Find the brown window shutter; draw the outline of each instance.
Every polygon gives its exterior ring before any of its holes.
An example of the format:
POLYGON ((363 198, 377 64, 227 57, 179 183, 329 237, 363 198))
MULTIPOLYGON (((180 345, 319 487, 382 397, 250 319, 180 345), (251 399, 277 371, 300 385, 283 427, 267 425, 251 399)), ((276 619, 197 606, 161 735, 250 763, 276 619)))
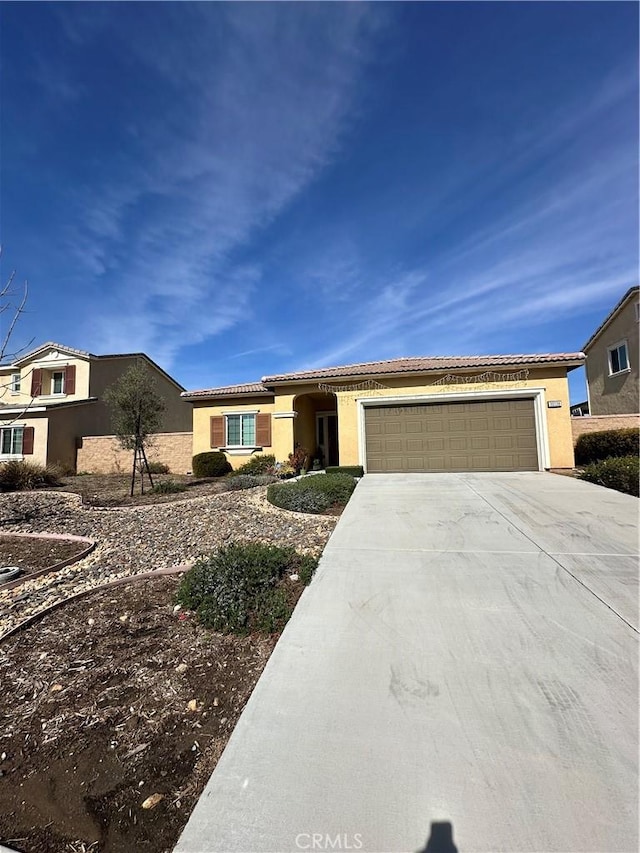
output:
POLYGON ((271 414, 266 413, 256 415, 256 445, 262 447, 271 446, 271 414))
POLYGON ((76 365, 68 365, 65 369, 65 379, 64 390, 65 394, 69 395, 75 393, 76 383, 76 365))
POLYGON ((34 369, 32 372, 31 397, 35 397, 42 395, 42 369, 34 369))
POLYGON ((210 419, 210 425, 211 447, 214 448, 225 446, 224 416, 212 416, 210 419))
POLYGON ((23 432, 23 444, 22 451, 23 455, 29 455, 33 454, 34 450, 34 427, 24 427, 23 432))

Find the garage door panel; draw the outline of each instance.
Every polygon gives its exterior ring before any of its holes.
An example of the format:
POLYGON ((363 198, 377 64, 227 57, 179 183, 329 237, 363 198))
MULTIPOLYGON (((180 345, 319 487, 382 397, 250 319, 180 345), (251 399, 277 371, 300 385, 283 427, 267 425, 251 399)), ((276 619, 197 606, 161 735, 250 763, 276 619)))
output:
POLYGON ((379 406, 365 409, 365 426, 367 470, 372 472, 463 471, 481 471, 538 470, 536 429, 533 399, 472 402, 454 402, 446 404, 412 404, 389 407, 379 406))

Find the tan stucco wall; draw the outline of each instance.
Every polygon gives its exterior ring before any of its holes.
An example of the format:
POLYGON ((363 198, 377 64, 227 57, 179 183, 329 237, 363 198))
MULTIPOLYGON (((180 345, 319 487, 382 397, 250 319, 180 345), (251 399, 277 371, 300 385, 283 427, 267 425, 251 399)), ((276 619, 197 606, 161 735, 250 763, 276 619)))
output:
MULTIPOLYGON (((77 471, 87 473, 129 473, 132 465, 132 451, 123 450, 114 436, 85 436, 82 440, 82 447, 77 450, 77 471)), ((192 471, 192 432, 174 432, 153 435, 152 444, 147 451, 148 462, 161 462, 168 466, 171 473, 184 474, 192 471)))
POLYGON ((546 400, 560 401, 561 408, 545 409, 549 442, 550 468, 572 468, 574 463, 569 403, 569 390, 565 368, 551 368, 546 370, 531 370, 528 379, 515 382, 438 385, 431 384, 439 378, 435 375, 429 378, 429 384, 425 384, 422 378, 385 378, 380 381, 387 387, 365 392, 347 392, 338 394, 339 451, 341 465, 359 465, 359 437, 356 405, 352 397, 373 399, 377 397, 443 394, 447 393, 468 394, 472 400, 474 392, 500 391, 533 388, 544 388, 546 400))
MULTIPOLYGON (((569 389, 565 368, 551 366, 545 369, 531 370, 526 380, 499 383, 434 385, 439 375, 430 375, 426 383, 424 377, 379 378, 385 388, 365 391, 339 392, 337 398, 339 441, 339 460, 341 465, 358 465, 360 460, 357 399, 394 396, 429 395, 444 393, 467 394, 472 400, 474 392, 507 390, 537 388, 545 388, 545 401, 560 401, 561 407, 544 410, 548 434, 550 460, 549 468, 570 468, 574 465, 572 432, 569 401, 569 389)), ((194 404, 193 420, 194 454, 210 449, 210 416, 234 412, 255 411, 275 413, 299 409, 300 427, 296 424, 296 437, 301 436, 304 428, 310 432, 307 437, 311 444, 315 444, 315 434, 311 436, 311 426, 302 427, 302 418, 311 414, 305 411, 304 393, 318 393, 318 384, 284 386, 272 402, 264 402, 264 398, 250 398, 212 405, 206 401, 194 404)), ((294 439, 293 420, 272 418, 272 447, 263 450, 274 453, 278 461, 285 461, 293 448, 294 439)), ((250 455, 228 457, 234 468, 248 460, 250 455)), ((314 423, 310 417, 308 424, 314 423)))
MULTIPOLYGON (((85 429, 84 435, 108 435, 112 433, 111 412, 102 399, 105 389, 117 381, 138 360, 134 356, 93 359, 89 389, 90 396, 99 398, 92 412, 92 421, 85 429)), ((165 406, 160 428, 161 432, 191 432, 191 405, 181 398, 179 388, 143 359, 142 363, 153 378, 158 392, 163 398, 165 406)))
POLYGON ((47 460, 46 456, 47 452, 48 423, 46 417, 31 416, 33 417, 7 417, 0 420, 0 426, 7 426, 18 425, 34 428, 34 452, 32 454, 22 457, 26 460, 35 462, 42 465, 46 464, 47 460))
POLYGON ((68 402, 86 399, 89 395, 89 381, 90 365, 87 359, 68 356, 61 352, 57 358, 39 358, 22 365, 18 368, 2 368, 2 378, 0 392, 0 402, 10 405, 26 405, 31 399, 32 371, 39 367, 45 371, 43 378, 43 394, 37 398, 38 402, 47 403, 63 400, 68 402), (74 365, 76 369, 76 384, 75 393, 70 395, 50 395, 50 374, 57 371, 62 371, 67 365, 74 365), (17 372, 21 373, 21 389, 19 393, 13 393, 9 386, 12 374, 17 372))
POLYGON ((640 367, 639 325, 635 315, 634 300, 630 300, 586 351, 586 374, 589 393, 590 415, 603 415, 636 413, 640 412, 640 399, 639 371, 640 367), (627 341, 630 366, 630 371, 609 377, 608 348, 625 340, 627 341))
MULTIPOLYGON (((231 399, 225 402, 217 402, 213 405, 209 402, 196 402, 193 406, 193 455, 211 450, 210 437, 210 417, 233 413, 252 411, 259 413, 268 413, 272 415, 271 428, 272 444, 256 452, 274 454, 279 462, 286 460, 293 447, 293 418, 274 418, 274 414, 291 411, 293 398, 287 394, 276 399, 261 397, 251 397, 243 398, 242 402, 231 399)), ((234 453, 227 453, 230 464, 237 469, 251 457, 251 452, 234 453)))
POLYGON ((571 418, 571 424, 574 443, 581 434, 607 430, 640 427, 640 414, 620 415, 587 416, 575 417, 571 418))

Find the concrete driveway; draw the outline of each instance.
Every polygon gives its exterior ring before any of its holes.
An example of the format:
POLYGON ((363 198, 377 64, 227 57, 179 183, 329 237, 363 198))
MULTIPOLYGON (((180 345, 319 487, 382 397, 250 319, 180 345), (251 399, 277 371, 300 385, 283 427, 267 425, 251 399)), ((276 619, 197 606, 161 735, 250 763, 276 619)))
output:
MULTIPOLYGON (((456 475, 368 475, 362 480, 326 548, 318 574, 285 630, 178 845, 177 852, 315 850, 423 851, 433 823, 450 822, 459 853, 506 851, 638 851, 638 500, 600 487, 549 473, 456 475)), ((453 850, 432 840, 428 853, 453 850)))

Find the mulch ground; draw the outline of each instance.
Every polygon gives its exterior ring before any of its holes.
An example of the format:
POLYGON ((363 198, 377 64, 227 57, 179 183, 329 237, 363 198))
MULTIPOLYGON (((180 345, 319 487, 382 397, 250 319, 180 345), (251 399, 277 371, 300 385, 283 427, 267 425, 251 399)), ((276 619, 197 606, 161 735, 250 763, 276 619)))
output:
POLYGON ((88 544, 81 542, 50 539, 34 537, 22 537, 0 534, 0 567, 7 566, 20 566, 23 570, 22 578, 27 574, 53 566, 86 550, 88 544))
POLYGON ((85 504, 98 507, 142 506, 166 503, 214 494, 226 491, 225 478, 198 479, 190 475, 171 474, 153 475, 153 485, 168 481, 172 481, 184 486, 185 491, 168 494, 158 494, 150 492, 150 484, 145 476, 145 493, 140 495, 140 479, 136 480, 135 493, 131 498, 130 493, 131 480, 130 475, 106 474, 86 474, 64 477, 61 486, 53 490, 75 493, 81 496, 85 504))
POLYGON ((200 627, 190 615, 173 609, 179 577, 163 577, 98 591, 54 611, 0 644, 0 777, 0 841, 17 850, 32 853, 103 851, 118 853, 171 851, 206 783, 278 638, 222 636, 200 627), (152 794, 158 802, 153 808, 142 808, 152 794))

